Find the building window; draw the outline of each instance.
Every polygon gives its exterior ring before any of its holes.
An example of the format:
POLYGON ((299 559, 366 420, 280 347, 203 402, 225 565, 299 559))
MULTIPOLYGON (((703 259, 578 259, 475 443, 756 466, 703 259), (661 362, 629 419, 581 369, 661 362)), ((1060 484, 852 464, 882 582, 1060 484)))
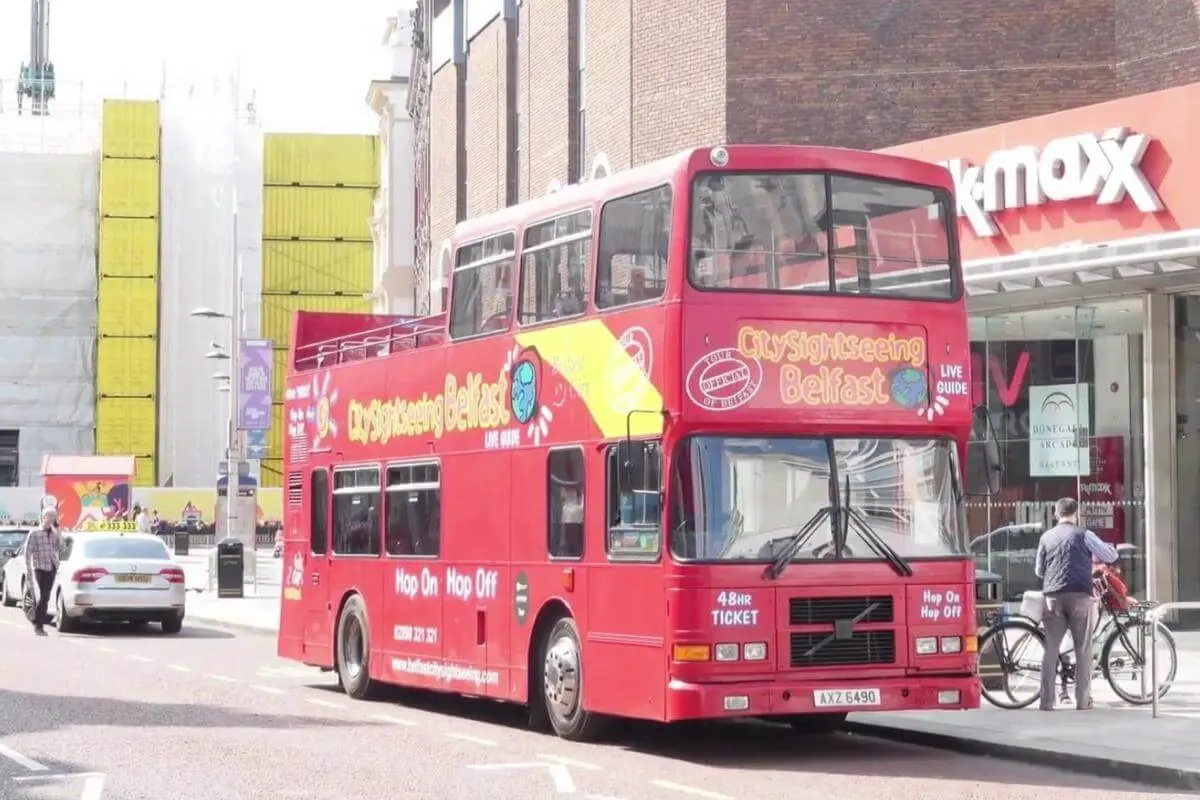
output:
POLYGON ((553 558, 581 559, 584 551, 584 501, 585 491, 583 451, 579 448, 550 451, 547 460, 547 472, 548 554, 553 558))
POLYGON ((530 324, 582 314, 586 309, 590 271, 592 211, 582 211, 530 227, 526 230, 523 249, 520 301, 520 323, 530 324))
POLYGON ((435 557, 440 555, 440 465, 433 462, 394 466, 387 469, 386 512, 386 553, 393 556, 418 556, 435 557))
POLYGON ((362 467, 334 471, 333 510, 334 553, 338 555, 380 555, 381 521, 379 509, 380 491, 380 469, 376 467, 362 467))
POLYGON ((609 446, 606 461, 607 510, 607 551, 611 559, 657 559, 660 550, 661 530, 660 500, 662 489, 661 464, 661 444, 657 441, 634 441, 626 448, 619 446, 609 446))
POLYGON ((602 209, 599 227, 599 245, 597 259, 596 303, 599 308, 611 308, 660 298, 665 291, 667 272, 667 257, 670 228, 671 192, 670 187, 665 186, 608 202, 602 209))
POLYGON ((7 487, 14 487, 20 485, 19 460, 19 430, 9 429, 0 431, 0 486, 7 487))
POLYGON ((325 554, 327 549, 329 496, 328 473, 323 469, 317 469, 312 472, 311 478, 310 507, 310 533, 311 553, 316 554, 325 554))
POLYGON ((457 262, 451 281, 450 336, 455 340, 507 329, 512 315, 512 271, 515 255, 515 234, 505 233, 459 248, 457 255, 457 262))

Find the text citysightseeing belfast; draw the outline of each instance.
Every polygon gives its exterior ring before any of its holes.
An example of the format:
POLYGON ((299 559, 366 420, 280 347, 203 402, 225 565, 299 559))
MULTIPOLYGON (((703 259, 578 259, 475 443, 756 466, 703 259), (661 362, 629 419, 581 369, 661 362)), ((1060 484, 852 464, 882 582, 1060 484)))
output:
POLYGON ((904 337, 891 334, 884 337, 872 337, 843 333, 810 332, 799 330, 773 331, 744 325, 738 332, 738 351, 744 357, 779 365, 779 383, 780 399, 784 404, 862 406, 886 405, 895 402, 889 391, 889 377, 885 369, 905 365, 919 369, 924 367, 927 360, 926 343, 923 337, 904 337), (858 367, 864 371, 852 372, 845 367, 858 367))
POLYGON ((453 374, 446 375, 442 393, 431 397, 426 393, 417 399, 408 400, 397 397, 390 400, 376 399, 365 402, 353 399, 348 403, 347 412, 348 439, 353 442, 386 444, 390 439, 431 434, 440 439, 445 432, 483 430, 506 427, 513 421, 508 401, 510 381, 507 371, 502 371, 495 382, 485 381, 481 373, 468 372, 461 384, 453 374))

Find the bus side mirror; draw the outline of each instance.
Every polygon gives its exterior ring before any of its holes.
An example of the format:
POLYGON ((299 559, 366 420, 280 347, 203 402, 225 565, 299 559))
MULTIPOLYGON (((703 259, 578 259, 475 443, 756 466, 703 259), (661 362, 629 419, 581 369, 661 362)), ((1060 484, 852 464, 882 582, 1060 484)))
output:
POLYGON ((966 495, 989 497, 999 493, 1001 485, 1002 469, 999 447, 991 421, 990 415, 985 407, 980 406, 975 409, 972 435, 967 448, 966 495))

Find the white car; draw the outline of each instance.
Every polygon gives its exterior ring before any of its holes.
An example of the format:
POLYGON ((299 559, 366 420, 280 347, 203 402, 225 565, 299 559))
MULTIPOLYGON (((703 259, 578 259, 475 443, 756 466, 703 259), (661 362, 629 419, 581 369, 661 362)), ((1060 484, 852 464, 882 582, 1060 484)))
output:
POLYGON ((0 569, 0 598, 5 606, 14 606, 21 602, 25 592, 25 544, 29 531, 28 527, 23 529, 6 529, 4 533, 12 535, 12 539, 7 541, 2 553, 3 557, 3 565, 0 569), (20 541, 15 541, 18 534, 20 541))
POLYGON ((165 634, 180 633, 185 613, 186 594, 184 571, 173 560, 163 541, 153 534, 73 532, 64 535, 64 546, 59 570, 52 592, 49 613, 56 620, 59 632, 71 632, 83 622, 159 622, 165 634))

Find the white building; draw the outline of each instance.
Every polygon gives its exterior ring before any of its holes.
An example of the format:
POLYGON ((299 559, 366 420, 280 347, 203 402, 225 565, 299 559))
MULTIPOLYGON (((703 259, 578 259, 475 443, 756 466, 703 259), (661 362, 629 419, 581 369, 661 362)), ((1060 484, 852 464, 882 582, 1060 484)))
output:
POLYGON ((413 29, 411 12, 403 10, 387 20, 383 44, 390 49, 391 74, 387 79, 371 81, 366 101, 379 117, 380 161, 381 173, 373 223, 375 268, 373 296, 376 310, 381 313, 414 314, 417 310, 414 275, 415 236, 414 129, 407 102, 412 60, 413 29))

